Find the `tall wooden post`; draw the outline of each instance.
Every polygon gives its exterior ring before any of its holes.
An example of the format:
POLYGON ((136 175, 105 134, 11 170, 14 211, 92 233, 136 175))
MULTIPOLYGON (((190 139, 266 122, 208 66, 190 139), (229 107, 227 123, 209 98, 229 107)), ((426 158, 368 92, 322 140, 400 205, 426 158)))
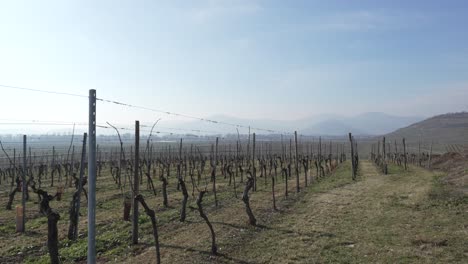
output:
POLYGON ((349 137, 351 148, 351 155, 352 171, 352 179, 355 180, 356 178, 355 162, 354 151, 354 144, 353 140, 352 133, 349 133, 349 137))
POLYGON ((381 154, 380 153, 380 141, 379 139, 377 146, 377 158, 380 158, 381 154))
POLYGON ((288 180, 292 177, 291 175, 292 163, 293 159, 292 152, 292 138, 290 138, 289 150, 289 154, 288 171, 288 176, 287 180, 288 180))
POLYGON ((257 189, 256 169, 255 164, 255 159, 256 141, 256 135, 257 134, 253 133, 252 152, 252 171, 254 183, 254 191, 258 190, 257 189))
POLYGON ((386 139, 387 138, 383 137, 383 159, 382 163, 383 161, 382 167, 383 165, 383 172, 386 176, 388 172, 387 168, 386 151, 386 139))
POLYGON ((24 233, 26 229, 25 225, 26 219, 26 204, 27 184, 26 180, 27 164, 27 155, 26 146, 27 136, 23 134, 23 161, 22 182, 22 220, 21 218, 22 224, 22 228, 21 232, 23 232, 24 233))
POLYGON ((418 166, 422 166, 421 153, 421 143, 419 140, 418 149, 418 166))
POLYGON ((383 145, 382 143, 383 151, 383 161, 385 164, 386 158, 386 140, 384 136, 383 139, 383 145))
MULTIPOLYGON (((318 164, 321 165, 322 159, 322 150, 321 137, 319 137, 318 154, 318 164)), ((317 167, 317 168, 319 172, 319 177, 323 177, 325 175, 322 175, 322 171, 321 169, 317 167)))
POLYGON ((397 142, 395 138, 394 145, 395 149, 395 153, 394 158, 397 159, 398 157, 398 151, 397 142))
POLYGON ((215 154, 213 168, 213 188, 215 201, 215 205, 217 208, 218 204, 217 194, 216 187, 216 174, 217 166, 218 150, 219 138, 217 137, 216 136, 215 154))
MULTIPOLYGON (((74 163, 74 155, 75 147, 74 144, 72 147, 72 151, 70 165, 70 174, 73 174, 74 166, 73 167, 74 163)), ((72 186, 72 181, 74 180, 70 179, 69 186, 72 186)))
POLYGON ((249 125, 248 134, 248 139, 247 148, 246 153, 247 151, 247 158, 249 164, 250 161, 250 138, 251 136, 250 131, 250 127, 249 125))
POLYGON ((402 143, 403 143, 404 157, 404 165, 406 171, 407 169, 407 158, 406 145, 405 138, 403 138, 402 143))
POLYGON ((296 181, 296 191, 299 192, 300 192, 299 177, 298 157, 298 144, 297 135, 297 131, 294 132, 295 140, 295 163, 296 181))
POLYGON ((53 187, 54 185, 54 177, 55 161, 55 146, 53 146, 52 153, 52 164, 51 179, 51 185, 49 186, 53 187))
POLYGON ((135 121, 135 146, 134 169, 134 183, 132 201, 133 199, 133 204, 132 227, 132 240, 133 244, 138 244, 138 219, 139 215, 138 208, 138 201, 135 199, 139 193, 139 149, 140 133, 140 129, 139 120, 135 121))
POLYGON ((431 169, 432 156, 433 148, 433 142, 432 140, 430 148, 430 152, 427 166, 428 169, 431 169))

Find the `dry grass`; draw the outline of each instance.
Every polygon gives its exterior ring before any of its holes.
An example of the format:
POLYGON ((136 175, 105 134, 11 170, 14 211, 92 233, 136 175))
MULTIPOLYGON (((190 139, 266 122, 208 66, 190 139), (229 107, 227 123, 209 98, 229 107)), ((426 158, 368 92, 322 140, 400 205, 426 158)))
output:
POLYGON ((363 162, 361 171, 363 178, 361 182, 318 194, 311 193, 306 195, 289 214, 277 219, 265 232, 261 232, 244 246, 230 254, 243 257, 253 263, 431 263, 463 263, 468 255, 468 241, 466 220, 468 216, 468 204, 466 199, 456 204, 446 204, 448 196, 442 195, 436 198, 431 195, 440 191, 442 187, 437 180, 440 176, 421 169, 411 167, 409 173, 391 165, 391 175, 385 176, 379 174, 371 163, 363 162))

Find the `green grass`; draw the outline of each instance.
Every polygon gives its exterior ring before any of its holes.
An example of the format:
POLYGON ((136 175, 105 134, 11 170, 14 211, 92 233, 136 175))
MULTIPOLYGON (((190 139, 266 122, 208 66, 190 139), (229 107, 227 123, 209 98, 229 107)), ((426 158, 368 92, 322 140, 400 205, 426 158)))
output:
POLYGON ((386 175, 390 175, 403 176, 410 175, 412 171, 412 168, 409 164, 407 170, 405 170, 404 166, 399 166, 395 164, 390 163, 387 165, 388 172, 387 170, 388 174, 386 175))
POLYGON ((15 232, 16 228, 14 223, 6 223, 8 224, 0 225, 0 235, 2 236, 6 236, 15 232))
MULTIPOLYGON (((318 184, 313 183, 312 185, 308 187, 308 193, 326 192, 332 189, 341 187, 354 182, 352 179, 351 171, 351 167, 352 167, 350 162, 346 162, 339 166, 331 175, 327 176, 319 181, 318 184)), ((361 179, 360 178, 360 171, 358 171, 358 175, 357 180, 361 179)))

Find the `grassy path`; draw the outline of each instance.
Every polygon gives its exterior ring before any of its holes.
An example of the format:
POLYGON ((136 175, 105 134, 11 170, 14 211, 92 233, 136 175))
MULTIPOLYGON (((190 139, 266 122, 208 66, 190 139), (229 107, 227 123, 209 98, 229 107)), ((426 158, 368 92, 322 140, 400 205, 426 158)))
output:
MULTIPOLYGON (((226 254, 251 263, 453 263, 466 261, 468 257, 468 207, 465 199, 453 199, 445 195, 433 195, 443 193, 442 187, 436 182, 434 173, 413 166, 408 173, 395 166, 390 166, 390 175, 385 176, 379 174, 373 164, 364 160, 361 164, 361 179, 356 183, 318 193, 312 192, 305 195, 289 213, 283 215, 266 228, 256 234, 254 239, 249 240, 226 254)), ((231 262, 222 258, 221 262, 231 262)))

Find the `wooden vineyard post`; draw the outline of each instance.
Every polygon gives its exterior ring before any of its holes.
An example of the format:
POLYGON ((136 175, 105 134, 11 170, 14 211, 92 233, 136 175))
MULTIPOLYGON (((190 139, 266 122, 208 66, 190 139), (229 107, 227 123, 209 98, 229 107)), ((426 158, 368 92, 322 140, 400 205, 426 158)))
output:
POLYGON ((319 153, 318 159, 318 163, 319 177, 320 178, 324 176, 323 169, 321 164, 322 160, 322 144, 321 137, 319 137, 318 153, 319 153))
MULTIPOLYGON (((289 152, 289 157, 287 169, 286 181, 286 185, 285 186, 287 191, 288 191, 288 182, 291 176, 291 171, 292 163, 291 165, 292 159, 292 140, 290 137, 289 152)), ((287 192, 286 194, 286 196, 288 196, 287 192)))
POLYGON ((23 206, 21 205, 17 205, 16 208, 16 232, 21 233, 22 233, 25 231, 24 224, 23 220, 24 218, 23 206))
POLYGON ((352 171, 352 179, 355 180, 356 180, 356 178, 355 171, 356 173, 355 166, 354 149, 354 145, 353 140, 352 133, 349 133, 349 137, 351 148, 351 155, 352 171))
POLYGON ((250 127, 249 125, 248 132, 248 139, 246 152, 247 160, 247 166, 250 161, 250 136, 251 138, 250 134, 251 135, 250 131, 250 127))
POLYGON ((402 143, 403 143, 404 157, 404 165, 406 171, 407 169, 407 158, 406 145, 405 138, 403 138, 402 143))
POLYGON ((295 140, 295 163, 296 181, 296 192, 300 192, 299 179, 299 175, 298 158, 298 146, 297 135, 297 131, 294 132, 295 140))
POLYGON ((380 163, 381 156, 380 151, 380 140, 378 140, 377 147, 377 163, 380 163))
POLYGON ((420 166, 422 166, 421 151, 421 143, 419 140, 418 149, 418 166, 422 167, 420 166))
POLYGON ((215 205, 217 208, 218 204, 217 194, 216 187, 216 175, 217 165, 218 147, 219 139, 220 138, 216 137, 216 142, 215 149, 213 166, 212 171, 213 193, 214 192, 215 205))
POLYGON ((51 185, 49 186, 53 187, 54 185, 54 176, 55 172, 54 174, 55 166, 55 146, 53 146, 52 153, 52 164, 51 179, 51 185))
MULTIPOLYGON (((70 166, 70 176, 73 172, 74 166, 73 167, 74 163, 74 159, 75 147, 73 144, 72 148, 72 152, 70 166)), ((74 180, 70 179, 69 178, 69 183, 68 187, 71 187, 72 185, 72 181, 74 180)))
MULTIPOLYGON (((16 168, 16 148, 14 148, 13 151, 13 164, 12 164, 13 166, 12 167, 15 168, 16 168)), ((11 187, 15 186, 14 185, 15 179, 15 173, 12 173, 11 178, 11 187)), ((11 168, 11 164, 10 163, 10 168, 11 168)), ((11 209, 12 208, 8 209, 11 210, 11 209)))
MULTIPOLYGON (((270 175, 272 182, 272 194, 273 204, 273 208, 276 212, 277 208, 276 206, 275 189, 275 179, 277 176, 277 171, 275 166, 274 175, 270 175)), ((277 162, 275 161, 274 161, 275 163, 277 162)))
MULTIPOLYGON (((23 160, 22 181, 22 198, 21 213, 21 217, 20 221, 21 221, 20 227, 19 229, 17 225, 17 231, 23 233, 25 232, 26 215, 26 201, 27 189, 26 176, 27 166, 26 168, 27 162, 26 142, 27 138, 26 135, 23 135, 23 160)), ((17 208, 17 215, 18 213, 18 206, 17 208)))
POLYGON ((281 167, 283 178, 284 176, 285 188, 285 197, 288 197, 288 169, 285 167, 283 167, 283 162, 286 162, 286 147, 287 146, 283 145, 283 135, 281 135, 282 154, 281 164, 282 168, 281 167))
POLYGON ((383 161, 382 166, 383 172, 386 176, 388 172, 387 168, 386 153, 386 140, 384 136, 383 139, 383 161))
POLYGON ((433 142, 431 142, 430 151, 428 162, 427 167, 429 169, 431 169, 432 156, 433 148, 433 142))
POLYGON ((136 198, 139 193, 139 142, 140 134, 139 121, 135 121, 135 146, 134 169, 134 178, 133 197, 132 195, 133 200, 133 204, 132 227, 132 240, 133 244, 138 244, 138 219, 139 215, 138 208, 138 201, 136 198))
POLYGON ((253 190, 256 191, 257 189, 256 169, 255 164, 255 159, 256 141, 256 135, 257 134, 253 133, 252 151, 252 167, 253 181, 253 190))

